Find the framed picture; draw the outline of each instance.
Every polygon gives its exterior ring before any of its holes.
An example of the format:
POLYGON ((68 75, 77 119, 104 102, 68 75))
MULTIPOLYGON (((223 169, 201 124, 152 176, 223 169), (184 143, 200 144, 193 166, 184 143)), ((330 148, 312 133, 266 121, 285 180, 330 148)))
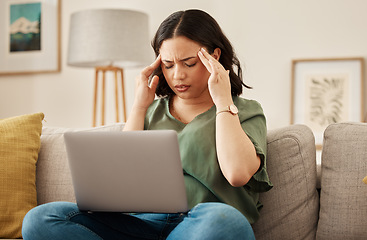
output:
POLYGON ((26 74, 35 73, 59 72, 61 70, 60 51, 60 10, 61 0, 0 0, 0 31, 0 75, 26 74))
POLYGON ((291 87, 292 91, 291 98, 291 124, 304 124, 310 127, 314 134, 317 148, 321 150, 323 139, 323 133, 327 126, 333 123, 351 121, 364 122, 364 58, 337 58, 335 59, 301 59, 292 61, 292 82, 291 87))

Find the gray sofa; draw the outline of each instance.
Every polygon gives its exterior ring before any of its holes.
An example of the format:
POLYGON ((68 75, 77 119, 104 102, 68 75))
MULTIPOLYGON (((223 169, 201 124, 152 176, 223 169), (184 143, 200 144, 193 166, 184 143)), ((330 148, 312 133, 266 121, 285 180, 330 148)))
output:
MULTIPOLYGON (((359 123, 343 123, 330 125, 325 132, 325 138, 323 147, 321 172, 317 172, 314 136, 309 128, 302 125, 295 125, 268 131, 268 156, 267 165, 270 178, 274 185, 273 189, 268 192, 261 194, 261 201, 264 205, 260 220, 253 226, 256 238, 269 240, 278 239, 367 239, 367 185, 361 181, 367 174, 367 124, 359 123), (317 188, 317 181, 321 181, 321 190, 317 188)), ((67 131, 121 131, 124 124, 113 124, 106 126, 89 129, 73 129, 44 127, 41 138, 41 147, 37 167, 37 184, 38 204, 54 201, 75 201, 62 134, 67 131)))

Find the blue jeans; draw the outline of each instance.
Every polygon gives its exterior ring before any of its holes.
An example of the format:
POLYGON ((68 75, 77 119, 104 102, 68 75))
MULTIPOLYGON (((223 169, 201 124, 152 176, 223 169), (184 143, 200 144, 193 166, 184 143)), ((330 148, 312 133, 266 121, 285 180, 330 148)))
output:
POLYGON ((213 240, 218 239, 255 239, 253 231, 251 226, 245 217, 236 209, 228 205, 221 203, 202 203, 197 205, 187 213, 175 214, 145 213, 141 214, 103 213, 98 212, 92 213, 80 212, 76 204, 65 202, 54 202, 38 206, 28 212, 24 219, 22 232, 24 240, 36 240, 51 239, 55 240, 74 239, 99 240, 104 239, 172 239, 176 240, 185 239, 193 240, 198 239, 202 240, 207 239, 213 240))

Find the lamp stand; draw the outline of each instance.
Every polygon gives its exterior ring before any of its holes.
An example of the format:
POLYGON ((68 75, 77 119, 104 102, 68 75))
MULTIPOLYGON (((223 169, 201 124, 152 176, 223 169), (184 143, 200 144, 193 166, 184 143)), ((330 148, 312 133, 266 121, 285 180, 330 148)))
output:
POLYGON ((118 74, 120 74, 121 78, 122 100, 124 122, 126 122, 126 105, 124 85, 123 70, 122 68, 111 66, 99 66, 95 67, 95 78, 94 99, 93 122, 93 127, 97 126, 96 125, 97 105, 98 92, 98 88, 99 84, 98 85, 99 77, 99 72, 102 72, 102 90, 101 113, 101 125, 105 125, 105 86, 106 72, 111 71, 114 73, 115 79, 115 102, 116 118, 116 122, 119 122, 119 107, 118 92, 119 94, 118 87, 118 74))

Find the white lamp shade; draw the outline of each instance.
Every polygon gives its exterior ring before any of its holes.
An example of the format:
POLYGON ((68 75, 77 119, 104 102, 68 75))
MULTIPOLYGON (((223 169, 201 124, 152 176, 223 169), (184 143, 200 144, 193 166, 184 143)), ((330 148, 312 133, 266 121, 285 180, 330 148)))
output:
POLYGON ((118 9, 91 9, 77 12, 71 15, 69 39, 67 64, 72 66, 83 67, 89 67, 113 65, 118 65, 122 67, 128 67, 144 65, 150 61, 149 57, 151 50, 149 46, 149 39, 148 16, 144 13, 135 11, 118 9))

